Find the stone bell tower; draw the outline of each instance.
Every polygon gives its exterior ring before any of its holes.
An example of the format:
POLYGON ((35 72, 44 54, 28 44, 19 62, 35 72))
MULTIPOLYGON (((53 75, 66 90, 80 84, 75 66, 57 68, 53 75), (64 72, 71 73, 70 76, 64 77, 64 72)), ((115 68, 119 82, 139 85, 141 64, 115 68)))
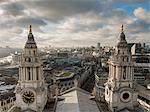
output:
POLYGON ((110 58, 108 62, 109 64, 109 75, 108 80, 105 85, 105 99, 108 104, 109 107, 112 112, 116 112, 120 110, 125 109, 133 110, 135 108, 133 107, 137 105, 137 93, 134 89, 133 82, 133 63, 131 58, 131 54, 128 49, 128 46, 123 29, 123 24, 122 26, 121 33, 119 37, 119 40, 116 47, 114 55, 110 58))
POLYGON ((45 83, 43 75, 42 64, 40 60, 36 43, 34 39, 34 37, 32 33, 32 28, 30 24, 30 28, 27 41, 25 45, 24 50, 22 55, 20 64, 19 69, 19 80, 15 90, 16 94, 16 106, 20 107, 22 111, 31 110, 38 112, 42 112, 46 104, 47 100, 47 86, 45 83))

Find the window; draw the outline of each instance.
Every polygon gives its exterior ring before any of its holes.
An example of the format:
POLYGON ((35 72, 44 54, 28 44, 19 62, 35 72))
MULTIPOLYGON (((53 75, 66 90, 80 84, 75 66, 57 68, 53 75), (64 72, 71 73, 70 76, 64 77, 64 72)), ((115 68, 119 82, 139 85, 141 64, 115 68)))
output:
POLYGON ((39 74, 38 67, 36 67, 36 77, 38 81, 39 79, 39 74))
POLYGON ((124 65, 123 75, 123 79, 126 79, 126 67, 124 65))
POLYGON ((28 73, 28 80, 31 80, 31 74, 29 66, 27 69, 28 73))
POLYGON ((4 104, 3 100, 1 103, 1 106, 5 105, 4 104))
POLYGON ((107 96, 109 93, 109 89, 107 89, 107 96))
POLYGON ((126 60, 128 63, 129 60, 127 56, 126 60))
POLYGON ((123 61, 125 61, 125 58, 123 56, 123 61))
POLYGON ((129 98, 129 94, 128 93, 124 93, 123 95, 123 99, 126 100, 129 98))
POLYGON ((116 66, 114 66, 114 77, 116 74, 116 66))
POLYGON ((28 62, 31 62, 31 58, 28 58, 28 62))
POLYGON ((35 54, 35 49, 33 52, 34 56, 35 54))

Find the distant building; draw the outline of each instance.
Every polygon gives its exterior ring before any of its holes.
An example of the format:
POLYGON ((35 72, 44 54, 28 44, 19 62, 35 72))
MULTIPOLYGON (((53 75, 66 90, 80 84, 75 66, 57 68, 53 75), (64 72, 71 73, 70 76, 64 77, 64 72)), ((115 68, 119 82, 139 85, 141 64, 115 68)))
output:
POLYGON ((108 78, 108 73, 104 70, 102 68, 98 68, 98 69, 95 74, 95 82, 94 93, 96 97, 96 98, 98 101, 105 102, 105 98, 104 100, 105 96, 105 85, 103 85, 107 82, 108 78))
POLYGON ((57 57, 60 58, 68 58, 70 54, 69 52, 57 52, 57 57))
POLYGON ((141 43, 129 43, 132 44, 131 50, 132 54, 132 55, 141 54, 146 54, 150 53, 150 47, 144 43, 143 44, 141 43))
POLYGON ((15 99, 15 94, 11 92, 9 93, 7 93, 3 95, 0 95, 0 112, 8 112, 8 111, 11 107, 15 105, 16 97, 15 99))
POLYGON ((97 48, 100 49, 100 43, 97 43, 97 48))
POLYGON ((144 42, 143 44, 139 43, 130 43, 128 44, 129 48, 129 49, 132 55, 132 59, 134 64, 134 80, 138 83, 144 85, 146 85, 150 83, 150 49, 144 42))

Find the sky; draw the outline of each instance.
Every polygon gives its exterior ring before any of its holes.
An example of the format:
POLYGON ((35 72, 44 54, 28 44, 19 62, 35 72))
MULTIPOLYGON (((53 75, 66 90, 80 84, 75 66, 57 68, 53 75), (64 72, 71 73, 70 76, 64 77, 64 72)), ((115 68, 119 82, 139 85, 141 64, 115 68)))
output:
POLYGON ((72 47, 87 46, 96 45, 99 41, 103 45, 115 46, 118 37, 120 32, 120 28, 123 23, 124 27, 124 31, 126 35, 127 42, 142 42, 150 43, 150 0, 0 0, 0 46, 4 47, 5 46, 15 47, 20 48, 24 47, 27 37, 29 30, 29 25, 32 25, 32 30, 36 41, 39 47, 51 46, 56 47, 72 47))

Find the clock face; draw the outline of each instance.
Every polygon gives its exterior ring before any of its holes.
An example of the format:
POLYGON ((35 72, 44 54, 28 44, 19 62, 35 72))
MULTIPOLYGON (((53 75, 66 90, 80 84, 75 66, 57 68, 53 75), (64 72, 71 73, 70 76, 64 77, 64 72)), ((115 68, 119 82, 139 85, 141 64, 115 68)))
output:
POLYGON ((23 92, 22 97, 23 101, 28 104, 33 103, 35 99, 34 94, 33 92, 28 90, 28 91, 23 92))
POLYGON ((129 102, 131 99, 131 93, 129 91, 125 91, 121 93, 121 100, 124 102, 129 102))

